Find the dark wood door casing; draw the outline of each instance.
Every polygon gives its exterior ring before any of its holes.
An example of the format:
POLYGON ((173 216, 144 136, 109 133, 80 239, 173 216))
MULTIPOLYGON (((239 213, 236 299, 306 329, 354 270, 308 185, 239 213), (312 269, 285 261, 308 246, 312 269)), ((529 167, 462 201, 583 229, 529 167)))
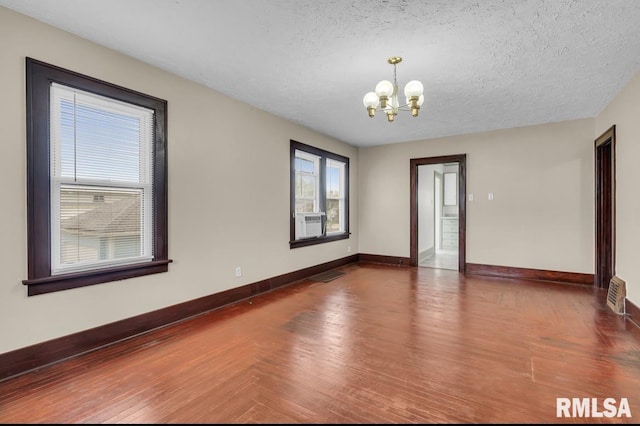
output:
POLYGON ((466 154, 410 159, 410 265, 418 267, 418 166, 446 163, 458 163, 458 214, 459 218, 458 264, 458 271, 464 273, 466 262, 466 154))
POLYGON ((595 273, 594 286, 600 288, 608 288, 610 279, 615 275, 615 125, 613 125, 594 141, 595 157, 595 258, 595 273))

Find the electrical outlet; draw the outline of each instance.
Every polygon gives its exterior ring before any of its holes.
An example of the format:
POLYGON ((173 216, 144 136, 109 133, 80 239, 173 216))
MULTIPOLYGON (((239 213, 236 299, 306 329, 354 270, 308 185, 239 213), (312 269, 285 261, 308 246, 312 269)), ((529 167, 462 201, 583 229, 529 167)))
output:
POLYGON ((348 246, 347 248, 347 252, 350 253, 351 251, 351 246, 348 246))
POLYGON ((242 274, 241 267, 236 267, 235 269, 235 273, 236 277, 241 277, 242 274))

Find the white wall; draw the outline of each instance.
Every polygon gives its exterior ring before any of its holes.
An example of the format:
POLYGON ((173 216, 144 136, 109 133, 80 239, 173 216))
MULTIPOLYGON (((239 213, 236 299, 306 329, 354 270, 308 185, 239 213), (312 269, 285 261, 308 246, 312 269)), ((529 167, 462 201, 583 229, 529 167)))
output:
POLYGON ((446 182, 446 176, 443 176, 444 182, 444 191, 445 195, 449 190, 451 195, 452 194, 456 201, 456 205, 443 205, 443 214, 450 216, 458 216, 459 212, 459 206, 457 205, 458 193, 458 180, 459 168, 457 163, 452 165, 445 165, 443 173, 455 173, 455 178, 451 181, 453 181, 453 185, 448 186, 446 182))
POLYGON ((616 169, 616 274, 627 283, 627 298, 637 306, 640 306, 640 270, 638 266, 640 259, 640 191, 638 187, 640 183, 640 169, 638 160, 640 159, 640 73, 637 73, 621 91, 597 117, 596 124, 595 139, 612 126, 616 125, 616 151, 615 155, 616 169))
POLYGON ((593 158, 594 118, 542 125, 373 147, 360 149, 360 252, 396 256, 410 257, 410 159, 448 155, 467 154, 467 192, 475 195, 474 201, 467 201, 467 262, 472 263, 583 273, 594 273, 593 158), (486 199, 489 192, 495 193, 493 202, 486 199))
POLYGON ((355 148, 226 97, 216 92, 4 8, 0 7, 0 120, 0 179, 3 183, 0 216, 0 272, 0 354, 9 351, 289 272, 348 256, 347 247, 351 245, 352 253, 358 253, 358 152, 355 148), (21 281, 27 278, 25 95, 25 60, 26 56, 168 100, 169 255, 174 261, 166 273, 30 297, 21 281), (350 158, 350 221, 351 239, 289 250, 289 142, 291 138, 350 158), (235 278, 235 266, 242 267, 243 277, 235 278))
POLYGON ((432 164, 430 165, 422 165, 418 166, 418 184, 417 188, 418 192, 418 252, 421 253, 432 248, 435 252, 434 240, 435 232, 435 182, 434 171, 442 172, 443 168, 443 164, 432 164))

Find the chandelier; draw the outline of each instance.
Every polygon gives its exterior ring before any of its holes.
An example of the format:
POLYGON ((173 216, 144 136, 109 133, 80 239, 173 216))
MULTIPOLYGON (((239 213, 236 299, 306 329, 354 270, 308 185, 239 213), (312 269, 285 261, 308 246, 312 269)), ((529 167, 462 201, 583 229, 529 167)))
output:
POLYGON ((408 81, 404 89, 404 94, 406 98, 406 103, 400 104, 398 97, 398 87, 396 79, 396 65, 402 61, 402 57, 393 56, 386 61, 394 66, 393 83, 387 80, 383 80, 378 83, 375 88, 375 92, 368 92, 363 99, 363 103, 367 110, 370 118, 373 118, 378 107, 386 113, 389 122, 393 122, 395 117, 399 111, 410 111, 413 117, 418 116, 419 110, 424 100, 422 83, 417 80, 408 81))

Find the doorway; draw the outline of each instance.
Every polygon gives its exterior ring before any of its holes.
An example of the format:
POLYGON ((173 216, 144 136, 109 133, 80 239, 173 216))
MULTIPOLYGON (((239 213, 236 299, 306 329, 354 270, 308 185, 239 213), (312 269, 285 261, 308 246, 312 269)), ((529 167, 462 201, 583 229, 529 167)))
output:
POLYGON ((411 197, 410 213, 411 217, 410 252, 410 265, 418 266, 465 271, 466 225, 466 154, 457 155, 412 159, 410 163, 411 197))
POLYGON ((595 140, 595 237, 596 241, 595 254, 595 278, 594 287, 608 289, 610 280, 615 274, 615 124, 595 140))

